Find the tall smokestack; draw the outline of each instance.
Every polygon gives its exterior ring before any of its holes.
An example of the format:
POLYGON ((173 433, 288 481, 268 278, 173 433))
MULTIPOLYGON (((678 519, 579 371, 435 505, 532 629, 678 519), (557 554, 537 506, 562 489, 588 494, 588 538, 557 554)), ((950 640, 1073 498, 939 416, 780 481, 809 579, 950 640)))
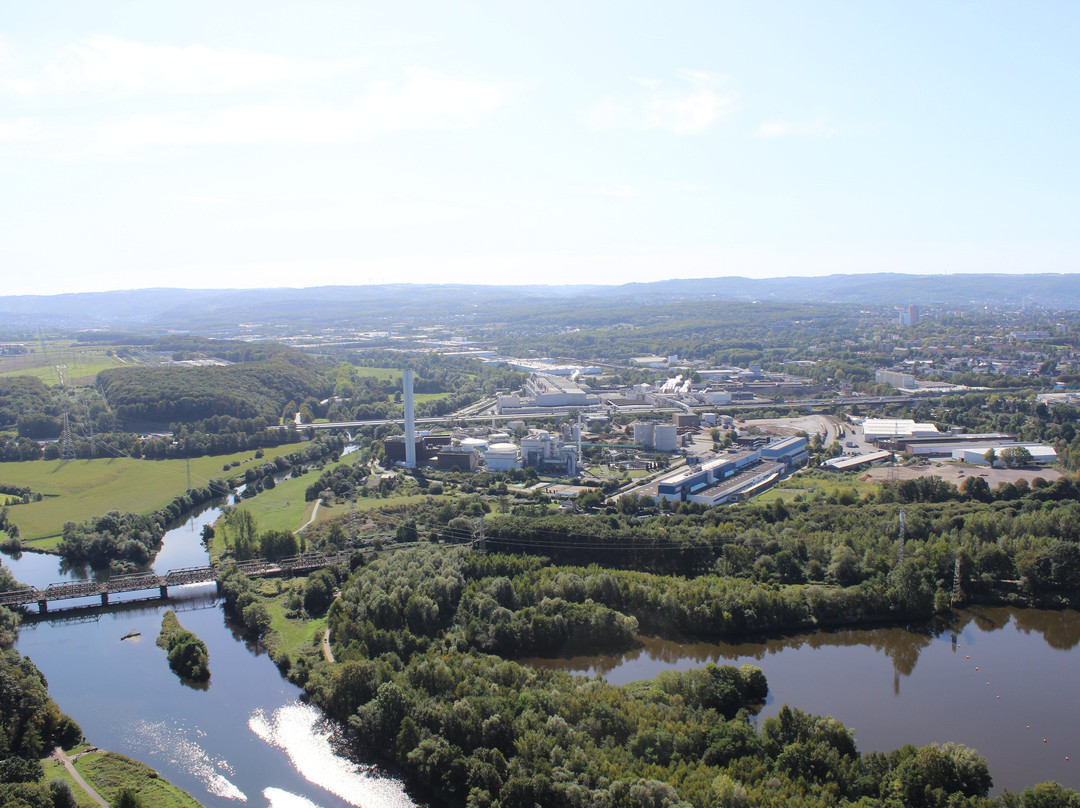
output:
POLYGON ((403 376, 403 389, 405 424, 405 448, 406 454, 405 465, 409 468, 416 468, 416 449, 414 415, 413 374, 412 369, 406 369, 403 376))

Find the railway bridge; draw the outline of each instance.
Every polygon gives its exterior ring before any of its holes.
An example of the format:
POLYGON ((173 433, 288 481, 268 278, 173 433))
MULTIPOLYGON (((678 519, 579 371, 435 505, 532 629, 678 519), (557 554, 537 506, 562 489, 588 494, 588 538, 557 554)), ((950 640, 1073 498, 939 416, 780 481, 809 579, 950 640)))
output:
MULTIPOLYGON (((220 570, 214 566, 178 568, 160 576, 151 571, 113 577, 100 581, 69 581, 53 583, 42 589, 33 586, 7 592, 0 593, 0 606, 22 607, 37 603, 38 613, 47 614, 49 602, 79 598, 100 597, 101 605, 108 605, 110 595, 129 592, 158 590, 159 599, 168 599, 168 587, 199 583, 220 582, 220 570)), ((340 553, 331 555, 314 554, 297 556, 278 560, 256 559, 241 562, 236 565, 242 572, 251 577, 272 577, 282 575, 301 574, 348 561, 350 553, 340 553)))

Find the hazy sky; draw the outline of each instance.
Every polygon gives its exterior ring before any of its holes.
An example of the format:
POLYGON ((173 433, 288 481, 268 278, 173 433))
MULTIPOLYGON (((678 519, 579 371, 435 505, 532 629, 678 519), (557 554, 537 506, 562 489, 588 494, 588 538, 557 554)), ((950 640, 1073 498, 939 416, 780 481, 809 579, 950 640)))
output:
POLYGON ((301 1, 4 2, 0 32, 0 295, 149 287, 302 286, 396 281, 499 283, 619 282, 679 277, 813 275, 840 272, 1080 272, 1080 2, 914 2, 766 2, 516 2, 306 2, 301 1))

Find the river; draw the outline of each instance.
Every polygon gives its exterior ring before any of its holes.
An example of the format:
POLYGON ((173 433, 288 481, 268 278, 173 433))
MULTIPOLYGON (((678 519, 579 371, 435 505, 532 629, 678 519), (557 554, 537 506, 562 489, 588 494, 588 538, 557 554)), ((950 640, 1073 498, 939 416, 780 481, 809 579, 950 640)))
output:
MULTIPOLYGON (((340 728, 302 700, 302 691, 281 676, 264 651, 236 634, 227 622, 212 584, 170 588, 173 603, 130 603, 115 610, 87 615, 55 613, 49 620, 24 623, 15 647, 34 662, 48 679, 50 694, 78 723, 92 744, 142 760, 209 808, 248 805, 273 808, 403 808, 416 805, 398 779, 375 768, 354 764, 340 728), (164 651, 155 645, 163 611, 174 608, 183 626, 198 635, 208 646, 211 674, 209 685, 198 689, 184 685, 168 666, 164 651), (137 638, 121 640, 128 632, 140 632, 137 638)), ((157 572, 209 563, 200 535, 202 525, 215 521, 221 509, 215 504, 191 516, 183 524, 168 531, 154 565, 157 572)), ((85 570, 63 570, 57 557, 24 552, 19 558, 2 558, 20 581, 42 587, 55 581, 85 576, 85 570)), ((117 604, 126 596, 112 597, 117 604)))

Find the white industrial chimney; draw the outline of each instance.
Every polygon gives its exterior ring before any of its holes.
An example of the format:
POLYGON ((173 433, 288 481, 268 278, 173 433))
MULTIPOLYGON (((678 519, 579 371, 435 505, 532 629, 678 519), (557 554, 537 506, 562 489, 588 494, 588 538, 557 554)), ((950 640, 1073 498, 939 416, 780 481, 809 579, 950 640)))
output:
POLYGON ((416 468, 416 451, 414 413, 413 378, 413 372, 410 368, 404 371, 403 381, 404 414, 405 420, 405 464, 407 468, 416 468))

